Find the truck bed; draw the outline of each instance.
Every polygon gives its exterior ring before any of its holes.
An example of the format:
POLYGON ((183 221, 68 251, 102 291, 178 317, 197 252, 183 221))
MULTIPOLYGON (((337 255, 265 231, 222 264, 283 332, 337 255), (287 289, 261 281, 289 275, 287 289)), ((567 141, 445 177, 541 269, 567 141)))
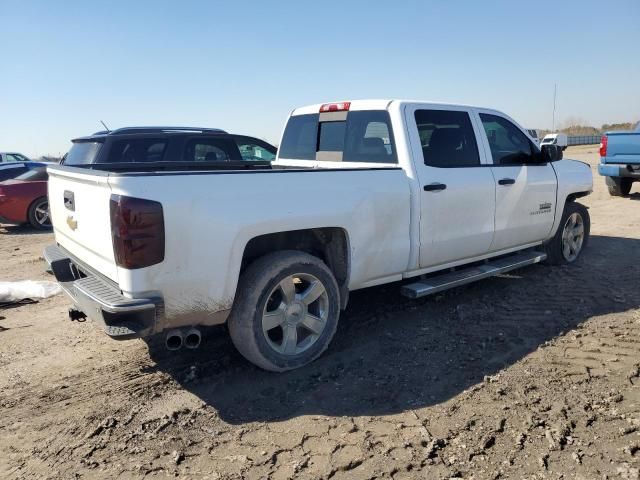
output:
POLYGON ((350 289, 366 287, 380 280, 406 271, 412 240, 410 236, 410 189, 406 173, 399 167, 345 168, 308 168, 278 165, 268 168, 229 170, 217 168, 190 170, 190 164, 159 171, 153 164, 125 170, 119 164, 99 168, 49 167, 49 193, 51 214, 57 243, 81 261, 91 266, 100 274, 117 284, 125 297, 138 298, 151 295, 162 297, 167 319, 183 318, 184 324, 192 324, 194 316, 202 317, 229 310, 232 304, 244 250, 249 240, 264 234, 322 227, 349 230, 349 250, 359 253, 351 266, 350 289), (130 270, 116 267, 112 239, 109 205, 112 194, 156 201, 162 203, 165 229, 165 255, 162 263, 145 268, 130 270), (68 204, 70 194, 75 202, 71 210, 68 204))

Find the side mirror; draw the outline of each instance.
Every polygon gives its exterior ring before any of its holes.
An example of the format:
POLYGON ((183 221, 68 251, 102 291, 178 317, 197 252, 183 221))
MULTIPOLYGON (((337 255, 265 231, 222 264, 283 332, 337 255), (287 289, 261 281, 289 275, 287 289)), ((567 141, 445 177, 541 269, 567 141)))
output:
POLYGON ((542 145, 541 149, 542 159, 546 162, 551 162, 563 159, 563 151, 561 147, 557 145, 551 144, 545 144, 547 145, 542 145))

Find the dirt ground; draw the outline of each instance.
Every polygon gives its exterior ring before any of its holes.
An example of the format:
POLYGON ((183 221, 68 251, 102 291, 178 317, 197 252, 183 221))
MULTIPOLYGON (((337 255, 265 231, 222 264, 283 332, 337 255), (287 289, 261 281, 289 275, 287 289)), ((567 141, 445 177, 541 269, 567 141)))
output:
MULTIPOLYGON (((69 322, 66 312, 70 302, 63 296, 0 311, 0 478, 123 478, 162 477, 225 479, 407 478, 524 479, 639 479, 640 455, 640 193, 627 198, 610 198, 596 170, 597 146, 570 148, 564 156, 590 162, 594 170, 595 193, 581 200, 590 208, 593 235, 580 263, 565 267, 535 266, 415 302, 399 296, 399 284, 355 292, 331 347, 318 361, 304 369, 284 374, 266 373, 247 363, 234 349, 224 329, 212 330, 199 350, 170 354, 148 349, 143 341, 115 342, 90 323, 69 322)), ((0 227, 0 280, 47 279, 40 252, 54 237, 17 227, 0 227)))

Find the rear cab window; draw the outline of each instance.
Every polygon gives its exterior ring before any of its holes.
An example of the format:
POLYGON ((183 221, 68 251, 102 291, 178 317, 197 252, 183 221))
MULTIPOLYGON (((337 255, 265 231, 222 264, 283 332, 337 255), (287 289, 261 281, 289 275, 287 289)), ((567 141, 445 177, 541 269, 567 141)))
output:
POLYGON ((386 110, 352 110, 350 111, 336 111, 295 115, 290 117, 284 132, 278 155, 280 159, 344 162, 397 164, 397 156, 389 114, 386 110))

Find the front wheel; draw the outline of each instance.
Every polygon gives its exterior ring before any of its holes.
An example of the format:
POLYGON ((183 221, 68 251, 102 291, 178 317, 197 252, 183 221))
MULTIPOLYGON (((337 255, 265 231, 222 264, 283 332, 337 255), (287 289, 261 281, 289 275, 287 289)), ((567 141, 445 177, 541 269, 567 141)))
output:
POLYGON ((303 252, 291 251, 281 251, 266 255, 252 263, 241 276, 231 315, 228 322, 231 338, 238 351, 251 362, 266 370, 280 372, 301 367, 313 361, 326 350, 336 331, 340 310, 339 289, 331 270, 318 258, 303 252))
POLYGON ((569 202, 565 206, 560 225, 554 237, 546 244, 547 262, 554 265, 567 264, 575 262, 579 257, 581 253, 588 243, 590 232, 590 217, 587 208, 581 204, 576 202, 569 202))
POLYGON ((37 199, 30 205, 27 216, 29 223, 33 228, 41 230, 50 228, 51 224, 48 199, 47 197, 42 197, 37 199))

